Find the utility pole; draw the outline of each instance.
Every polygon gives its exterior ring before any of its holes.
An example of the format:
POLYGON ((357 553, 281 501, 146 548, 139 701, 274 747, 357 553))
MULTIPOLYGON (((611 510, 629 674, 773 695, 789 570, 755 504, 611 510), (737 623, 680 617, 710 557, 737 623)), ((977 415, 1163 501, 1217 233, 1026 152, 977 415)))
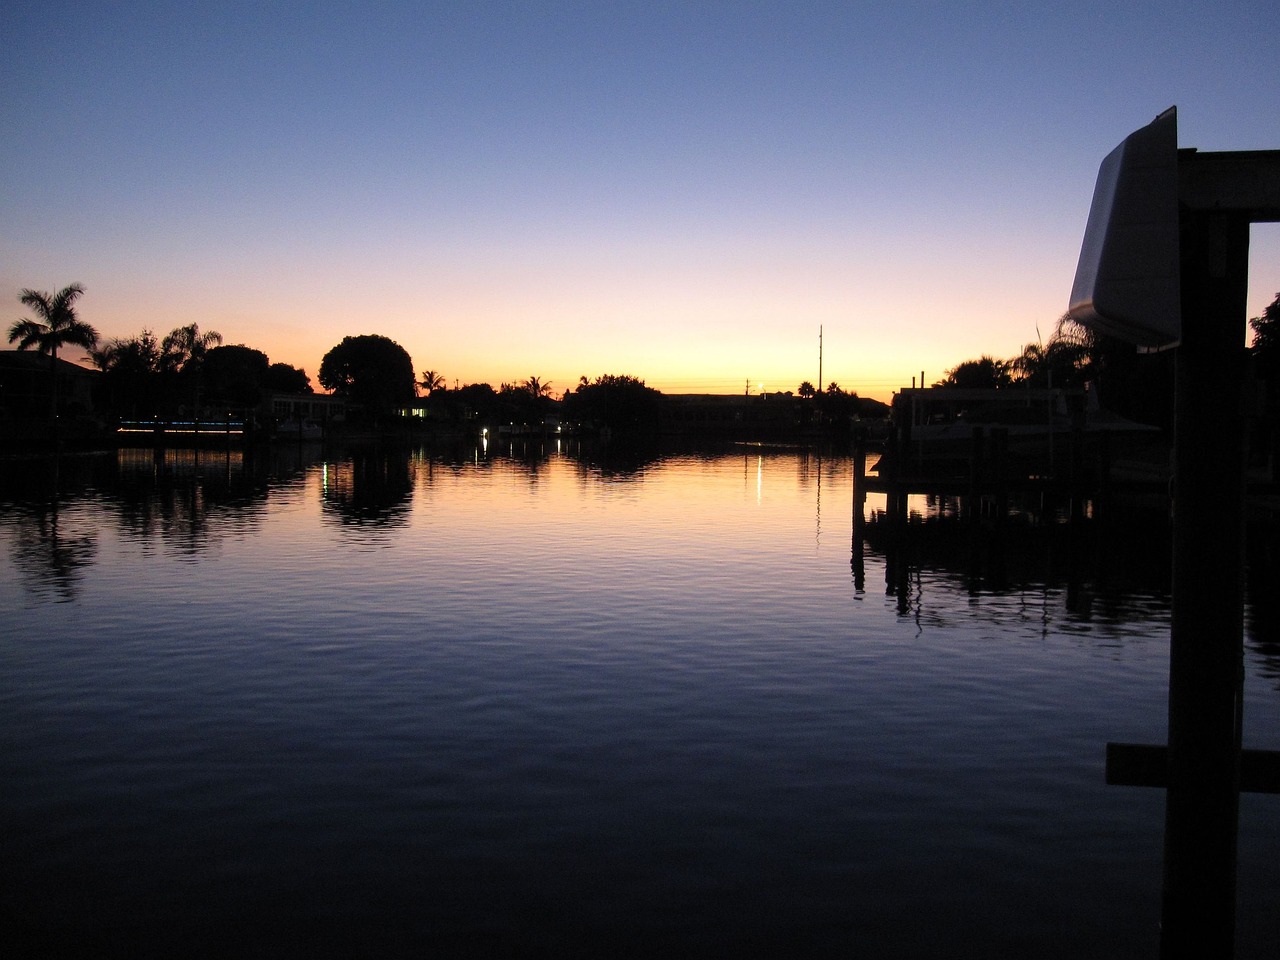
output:
POLYGON ((819 339, 819 364, 817 390, 820 394, 823 390, 823 326, 820 324, 819 339))

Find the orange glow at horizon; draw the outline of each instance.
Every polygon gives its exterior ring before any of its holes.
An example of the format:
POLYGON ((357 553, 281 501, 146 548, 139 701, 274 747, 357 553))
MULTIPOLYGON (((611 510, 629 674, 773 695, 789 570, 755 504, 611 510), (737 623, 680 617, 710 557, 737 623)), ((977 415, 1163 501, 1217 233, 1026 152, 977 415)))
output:
MULTIPOLYGON (((1115 3, 1088 15, 1065 6, 1030 5, 1016 18, 994 8, 936 17, 889 5, 766 3, 729 11, 696 5, 612 4, 588 17, 572 8, 393 3, 393 21, 338 4, 305 11, 278 4, 241 17, 213 5, 94 5, 57 15, 24 7, 6 22, 12 50, 59 50, 59 59, 13 58, 0 151, 0 296, 16 318, 18 291, 84 283, 81 317, 108 339, 196 324, 307 372, 317 390, 320 359, 346 335, 383 334, 405 347, 416 371, 437 370, 449 385, 540 378, 560 394, 584 377, 628 373, 665 392, 794 391, 803 380, 879 399, 984 354, 1007 360, 1050 335, 1066 307, 1099 162, 1126 135, 1177 102, 1180 143, 1211 151, 1273 149, 1280 88, 1258 80, 1272 59, 1266 7, 1168 10, 1155 37, 1148 12, 1115 3), (1108 71, 1071 71, 1044 51, 1088 48, 1108 71), (826 329, 821 379, 818 368, 817 329, 826 329)), ((1280 289, 1280 228, 1255 227, 1248 316, 1257 316, 1280 289)))
POLYGON ((998 310, 980 293, 964 291, 966 263, 961 253, 947 254, 934 243, 932 263, 922 263, 919 251, 889 250, 876 262, 828 254, 824 263, 768 269, 763 259, 744 268, 696 270, 686 266, 680 273, 627 277, 619 270, 599 271, 601 256, 583 250, 584 269, 561 263, 535 280, 529 266, 494 266, 487 291, 472 276, 461 279, 429 273, 419 283, 397 284, 393 268, 368 263, 325 274, 319 264, 294 264, 286 279, 270 283, 266 275, 212 282, 194 290, 158 277, 144 289, 118 282, 108 266, 87 281, 81 312, 106 337, 132 337, 147 328, 159 336, 186 322, 220 332, 228 344, 244 344, 306 371, 317 391, 320 358, 345 335, 385 334, 409 351, 416 372, 432 369, 454 384, 517 382, 533 375, 551 383, 557 396, 584 377, 628 373, 667 393, 740 393, 763 382, 767 391, 794 391, 802 381, 818 381, 818 327, 824 327, 822 379, 882 401, 924 372, 929 383, 960 361, 984 353, 1010 357, 1038 335, 1046 337, 1063 310, 1074 250, 1032 259, 1021 277, 1006 284, 998 310))

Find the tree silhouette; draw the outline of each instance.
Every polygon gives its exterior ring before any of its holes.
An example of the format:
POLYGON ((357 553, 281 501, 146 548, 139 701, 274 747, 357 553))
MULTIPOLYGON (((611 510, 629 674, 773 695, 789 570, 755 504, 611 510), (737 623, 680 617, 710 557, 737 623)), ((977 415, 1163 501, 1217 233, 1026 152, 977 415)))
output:
POLYGON ((304 394, 311 392, 310 379, 304 370, 297 368, 285 363, 279 362, 270 364, 264 384, 265 389, 281 393, 304 394))
POLYGON ((1280 393, 1276 382, 1280 377, 1280 292, 1266 308, 1262 315, 1249 320, 1253 335, 1250 351, 1253 355, 1256 375, 1262 386, 1262 402, 1254 429, 1255 437, 1251 443, 1258 452, 1253 455, 1269 465, 1271 477, 1275 479, 1280 468, 1280 393))
POLYGON ((192 416, 200 417, 200 389, 201 373, 205 365, 205 357, 212 347, 219 347, 224 337, 213 329, 201 334, 199 325, 187 324, 169 332, 159 346, 162 352, 161 361, 165 370, 178 375, 181 380, 191 380, 191 396, 192 416))
POLYGON ((1026 345, 1021 354, 1006 363, 1006 371, 1020 383, 1035 387, 1063 387, 1081 386, 1090 379, 1092 366, 1090 353, 1091 345, 1083 337, 1075 336, 1059 320, 1059 327, 1046 343, 1035 342, 1026 345))
POLYGON ((551 391, 551 381, 543 382, 536 376, 531 376, 520 384, 522 389, 526 390, 534 399, 539 399, 550 395, 551 391))
POLYGON ((996 389, 1008 386, 1012 381, 1009 371, 1009 362, 995 359, 985 354, 978 359, 965 361, 948 371, 942 380, 934 386, 976 389, 996 389))
POLYGON ((217 346, 209 351, 203 362, 203 375, 210 399, 240 406, 254 406, 258 404, 270 369, 269 358, 261 351, 243 345, 217 346))
POLYGON ((92 361, 102 373, 102 381, 110 408, 117 412, 126 411, 131 415, 154 414, 162 365, 162 352, 160 343, 150 330, 144 329, 140 335, 128 338, 114 338, 91 352, 92 361))
POLYGON ((166 365, 175 371, 194 370, 202 364, 209 350, 222 344, 223 340, 221 334, 215 331, 200 332, 196 323, 174 329, 162 340, 162 349, 166 365))
POLYGON ((334 393, 362 404, 374 412, 387 411, 411 402, 415 398, 416 384, 410 356, 399 344, 382 335, 347 336, 323 357, 319 372, 320 383, 334 393))
POLYGON ((161 367, 161 345, 150 330, 144 329, 138 336, 125 338, 112 338, 89 352, 95 366, 104 373, 119 370, 127 370, 150 374, 158 373, 161 367))
POLYGON ((201 383, 201 376, 205 358, 210 349, 222 344, 222 335, 215 331, 200 332, 197 324, 193 323, 173 330, 162 340, 162 363, 166 370, 179 375, 181 380, 190 380, 193 407, 192 416, 199 418, 201 383))
POLYGON ((1253 333, 1251 349, 1257 359, 1259 374, 1268 379, 1273 378, 1280 367, 1280 293, 1277 293, 1273 302, 1266 307, 1262 315, 1248 320, 1253 333))
POLYGON ((661 398, 660 392, 647 386, 644 380, 630 375, 603 375, 588 383, 586 376, 581 378, 576 389, 566 397, 565 412, 569 418, 584 423, 590 423, 616 431, 644 432, 656 429, 661 398))
POLYGON ((421 378, 418 382, 417 385, 426 392, 428 396, 445 385, 445 380, 442 374, 433 370, 427 370, 422 373, 421 378))
POLYGON ((463 420, 484 423, 495 420, 499 406, 498 394, 489 383, 464 384, 463 386, 449 394, 455 405, 457 416, 463 420))
POLYGON ((94 327, 78 319, 75 309, 75 301, 85 292, 81 284, 73 283, 53 294, 24 288, 19 297, 21 303, 36 313, 36 318, 19 319, 9 329, 8 340, 22 350, 34 348, 50 357, 51 393, 51 407, 50 418, 56 422, 58 401, 58 379, 57 370, 58 350, 65 345, 78 345, 92 352, 97 343, 98 335, 94 327))

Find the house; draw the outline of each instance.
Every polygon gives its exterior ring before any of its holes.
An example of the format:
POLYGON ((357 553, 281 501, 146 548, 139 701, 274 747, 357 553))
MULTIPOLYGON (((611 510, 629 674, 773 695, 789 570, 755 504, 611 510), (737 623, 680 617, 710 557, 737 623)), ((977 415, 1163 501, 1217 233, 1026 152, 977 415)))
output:
POLYGON ((346 398, 327 394, 266 392, 260 406, 260 413, 265 421, 279 424, 308 422, 320 424, 345 420, 348 407, 346 398))
MULTIPOLYGON (((50 374, 50 359, 47 355, 32 351, 0 350, 0 420, 47 420, 50 414, 52 381, 50 374)), ((68 361, 60 357, 56 360, 59 416, 75 418, 90 416, 94 411, 94 390, 101 372, 68 361)))

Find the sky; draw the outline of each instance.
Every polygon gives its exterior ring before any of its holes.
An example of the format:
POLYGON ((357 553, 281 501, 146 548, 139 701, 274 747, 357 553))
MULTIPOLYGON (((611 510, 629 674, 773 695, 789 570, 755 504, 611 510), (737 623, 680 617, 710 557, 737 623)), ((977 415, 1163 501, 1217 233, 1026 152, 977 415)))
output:
MULTIPOLYGON (((0 296, 20 319, 19 290, 84 284, 79 316, 110 338, 195 324, 317 375, 322 356, 346 335, 384 334, 449 383, 551 381, 555 393, 601 374, 631 374, 666 392, 782 391, 818 378, 820 329, 823 380, 877 399, 984 353, 1007 358, 1051 332, 1067 304, 1099 162, 1117 143, 1171 105, 1179 107, 1179 146, 1211 150, 1280 149, 1280 85, 1275 76, 1275 0, 994 2, 446 2, 182 3, 7 0, 0 18, 0 296)), ((1249 316, 1258 316, 1280 289, 1280 224, 1253 227, 1249 316)))

